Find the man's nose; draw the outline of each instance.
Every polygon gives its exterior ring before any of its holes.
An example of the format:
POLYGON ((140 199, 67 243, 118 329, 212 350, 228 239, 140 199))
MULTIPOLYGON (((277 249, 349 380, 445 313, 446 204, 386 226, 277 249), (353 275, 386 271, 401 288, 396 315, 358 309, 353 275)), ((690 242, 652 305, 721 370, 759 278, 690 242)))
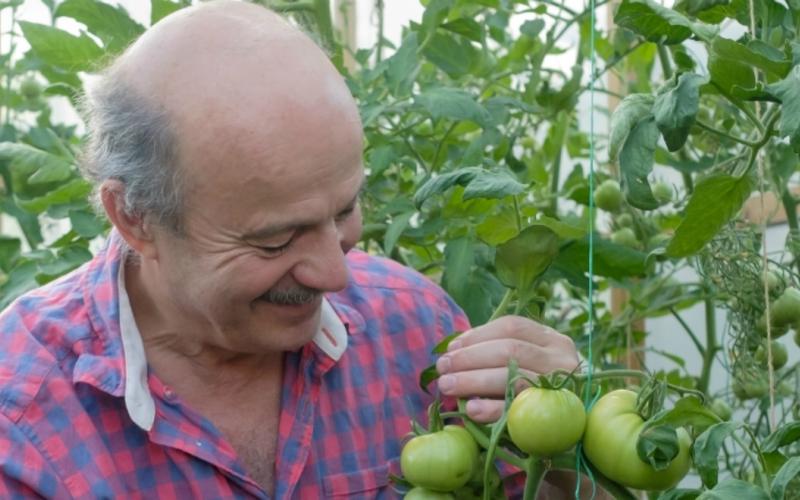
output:
POLYGON ((295 278, 301 284, 310 288, 328 292, 343 290, 348 285, 348 274, 342 240, 342 235, 336 223, 332 222, 320 228, 312 247, 308 249, 308 254, 302 263, 296 267, 295 278))

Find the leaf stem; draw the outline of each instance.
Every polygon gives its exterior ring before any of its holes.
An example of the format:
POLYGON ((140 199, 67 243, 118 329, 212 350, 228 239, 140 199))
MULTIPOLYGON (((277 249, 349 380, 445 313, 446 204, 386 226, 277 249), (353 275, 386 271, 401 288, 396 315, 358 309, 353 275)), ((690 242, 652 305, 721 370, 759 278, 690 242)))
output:
POLYGON ((490 322, 496 319, 505 314, 508 307, 515 294, 513 289, 508 288, 505 294, 489 319, 488 322, 490 322))
POLYGON ((693 331, 685 321, 680 315, 674 308, 673 306, 668 309, 673 316, 681 325, 689 336, 692 341, 695 345, 701 355, 701 356, 705 356, 705 349, 693 331))
POLYGON ((757 143, 749 141, 736 137, 725 132, 714 128, 696 119, 695 125, 702 129, 719 136, 738 143, 752 148, 756 147, 757 143))
POLYGON ((431 164, 431 171, 438 171, 437 165, 440 155, 445 143, 448 139, 450 135, 458 124, 459 122, 455 120, 449 127, 443 136, 437 147, 434 157, 431 164))

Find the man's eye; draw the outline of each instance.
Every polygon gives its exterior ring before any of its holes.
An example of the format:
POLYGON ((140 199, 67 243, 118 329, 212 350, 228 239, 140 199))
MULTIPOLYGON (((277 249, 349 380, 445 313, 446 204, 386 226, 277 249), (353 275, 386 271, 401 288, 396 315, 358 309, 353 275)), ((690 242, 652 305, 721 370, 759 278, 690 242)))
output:
POLYGON ((260 246, 259 248, 264 251, 267 255, 272 257, 281 255, 283 253, 292 245, 293 239, 291 239, 284 244, 276 246, 260 246))
POLYGON ((355 212, 356 206, 353 206, 343 211, 336 215, 335 219, 337 222, 342 221, 348 218, 355 212))

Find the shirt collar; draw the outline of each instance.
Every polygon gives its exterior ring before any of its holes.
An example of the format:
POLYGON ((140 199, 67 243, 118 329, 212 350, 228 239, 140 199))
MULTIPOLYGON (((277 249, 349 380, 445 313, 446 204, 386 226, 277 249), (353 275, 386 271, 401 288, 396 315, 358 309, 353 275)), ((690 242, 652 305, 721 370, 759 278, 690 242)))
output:
MULTIPOLYGON (((155 405, 147 380, 147 362, 141 336, 135 321, 125 285, 124 264, 119 266, 117 281, 119 304, 119 317, 120 331, 123 347, 125 371, 125 388, 124 395, 126 408, 133 422, 146 431, 152 428, 155 418, 155 405)), ((340 359, 347 347, 348 341, 347 329, 342 321, 327 299, 322 298, 320 326, 312 341, 320 349, 335 363, 340 359)))

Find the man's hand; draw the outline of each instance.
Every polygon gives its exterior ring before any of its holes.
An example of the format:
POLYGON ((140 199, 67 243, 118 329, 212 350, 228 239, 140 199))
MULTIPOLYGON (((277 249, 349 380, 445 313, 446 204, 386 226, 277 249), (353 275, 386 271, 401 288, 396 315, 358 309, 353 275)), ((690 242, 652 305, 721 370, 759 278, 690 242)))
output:
POLYGON ((449 345, 447 353, 443 354, 437 362, 436 367, 441 376, 438 381, 439 390, 443 395, 471 399, 466 405, 468 416, 478 422, 491 422, 497 420, 502 414, 508 372, 507 365, 512 358, 517 361, 520 371, 531 378, 557 370, 571 371, 578 365, 579 360, 574 343, 570 338, 534 321, 519 316, 505 316, 463 333, 449 345))

